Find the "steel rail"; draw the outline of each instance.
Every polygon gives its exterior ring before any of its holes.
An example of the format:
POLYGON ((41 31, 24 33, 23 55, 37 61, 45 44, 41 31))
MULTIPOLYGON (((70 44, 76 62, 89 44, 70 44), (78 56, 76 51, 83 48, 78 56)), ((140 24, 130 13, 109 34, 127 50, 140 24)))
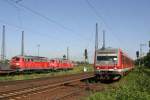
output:
POLYGON ((53 88, 56 87, 70 83, 77 81, 79 81, 85 79, 90 78, 94 76, 94 74, 89 74, 89 76, 86 72, 85 74, 79 74, 77 78, 77 76, 75 77, 70 78, 72 79, 65 79, 60 81, 56 83, 53 83, 45 85, 45 84, 40 86, 36 86, 31 88, 32 87, 20 89, 15 91, 14 90, 9 92, 7 91, 3 93, 0 94, 0 99, 7 99, 15 97, 21 95, 28 94, 34 92, 41 91, 47 89, 53 88))

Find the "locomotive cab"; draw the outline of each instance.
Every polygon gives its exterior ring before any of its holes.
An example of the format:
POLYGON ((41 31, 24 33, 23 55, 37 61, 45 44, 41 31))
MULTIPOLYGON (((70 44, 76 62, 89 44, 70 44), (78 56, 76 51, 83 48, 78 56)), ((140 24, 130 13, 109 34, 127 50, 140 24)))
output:
POLYGON ((107 49, 100 49, 96 51, 96 56, 95 60, 96 58, 95 65, 95 72, 96 76, 97 76, 101 79, 109 79, 113 77, 118 75, 119 74, 117 68, 118 70, 119 62, 119 58, 118 49, 113 49, 109 48, 107 49))
POLYGON ((96 55, 96 61, 95 65, 96 69, 100 69, 104 71, 105 70, 112 70, 116 68, 118 64, 118 50, 116 50, 110 49, 112 50, 108 49, 99 49, 101 50, 97 50, 96 55))
POLYGON ((116 65, 118 61, 118 57, 116 56, 103 55, 99 55, 98 57, 97 55, 97 64, 102 65, 106 65, 106 66, 108 65, 111 66, 109 65, 114 66, 116 65))
POLYGON ((23 60, 23 58, 22 57, 18 57, 16 56, 12 58, 10 62, 10 65, 12 69, 20 69, 21 63, 23 60))
POLYGON ((132 69, 133 69, 133 60, 124 53, 123 53, 121 49, 107 48, 103 49, 100 49, 96 50, 95 61, 94 67, 95 69, 95 73, 96 77, 107 79, 114 79, 119 78, 124 75, 129 71, 132 69))

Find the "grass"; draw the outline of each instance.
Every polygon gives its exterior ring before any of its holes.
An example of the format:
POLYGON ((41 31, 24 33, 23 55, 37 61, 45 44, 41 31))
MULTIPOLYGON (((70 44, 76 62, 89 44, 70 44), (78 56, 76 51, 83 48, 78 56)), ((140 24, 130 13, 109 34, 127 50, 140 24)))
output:
MULTIPOLYGON (((23 80, 32 79, 44 77, 50 77, 64 75, 70 74, 81 73, 83 72, 84 65, 79 65, 81 66, 75 66, 73 70, 61 71, 53 71, 45 73, 40 73, 26 74, 13 75, 1 76, 0 77, 0 81, 6 81, 19 80, 23 80)), ((87 65, 87 67, 88 71, 87 69, 88 72, 93 71, 93 66, 91 65, 87 65)))
POLYGON ((136 68, 135 70, 131 72, 126 76, 118 82, 115 85, 119 86, 116 88, 110 87, 101 92, 98 92, 90 95, 87 99, 88 100, 150 100, 150 69, 142 68, 136 68))

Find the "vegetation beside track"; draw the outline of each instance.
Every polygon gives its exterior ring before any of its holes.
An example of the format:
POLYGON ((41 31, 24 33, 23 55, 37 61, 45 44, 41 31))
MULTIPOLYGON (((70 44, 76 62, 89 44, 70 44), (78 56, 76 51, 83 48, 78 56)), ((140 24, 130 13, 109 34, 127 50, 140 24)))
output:
MULTIPOLYGON (((70 70, 66 70, 65 72, 65 70, 53 71, 48 71, 44 72, 46 71, 40 72, 30 72, 22 73, 11 75, 6 75, 0 76, 0 81, 6 81, 19 80, 23 80, 32 79, 44 77, 50 77, 62 75, 73 74, 78 73, 82 73, 83 71, 83 69, 85 65, 77 65, 79 66, 75 66, 74 69, 70 70)), ((93 66, 91 65, 86 65, 87 67, 87 72, 93 71, 93 66)))
POLYGON ((142 68, 138 68, 134 69, 135 70, 131 72, 126 76, 122 78, 122 79, 117 82, 116 81, 114 86, 109 85, 104 91, 95 93, 94 94, 90 94, 92 95, 86 99, 91 100, 149 100, 150 96, 150 69, 148 68, 140 67, 142 68))

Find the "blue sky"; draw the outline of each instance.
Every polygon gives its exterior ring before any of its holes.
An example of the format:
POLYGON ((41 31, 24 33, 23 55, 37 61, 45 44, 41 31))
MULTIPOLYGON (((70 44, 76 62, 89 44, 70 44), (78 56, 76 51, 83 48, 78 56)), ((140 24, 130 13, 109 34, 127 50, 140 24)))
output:
MULTIPOLYGON (((20 49, 21 45, 20 40, 21 42, 21 31, 24 30, 25 32, 25 53, 29 55, 37 55, 37 45, 40 44, 40 56, 45 56, 51 58, 62 57, 62 55, 66 53, 66 48, 69 47, 70 49, 70 58, 73 60, 83 60, 83 53, 85 48, 89 49, 88 50, 89 56, 89 60, 91 61, 93 60, 94 48, 95 22, 99 23, 99 48, 102 44, 102 30, 106 31, 106 47, 122 48, 126 52, 132 57, 135 58, 135 53, 139 48, 139 43, 146 43, 147 45, 142 48, 145 53, 148 51, 148 42, 150 39, 150 19, 149 21, 150 15, 150 0, 88 0, 92 6, 94 6, 100 17, 98 17, 88 4, 86 0, 22 0, 19 4, 23 5, 42 14, 57 23, 54 23, 43 18, 25 9, 11 1, 17 1, 15 0, 0 0, 0 29, 2 34, 2 25, 6 25, 6 50, 7 58, 11 58, 12 56, 19 55, 21 51, 20 49)), ((0 41, 2 36, 0 34, 0 41)), ((1 40, 0 45, 1 47, 1 40)))

